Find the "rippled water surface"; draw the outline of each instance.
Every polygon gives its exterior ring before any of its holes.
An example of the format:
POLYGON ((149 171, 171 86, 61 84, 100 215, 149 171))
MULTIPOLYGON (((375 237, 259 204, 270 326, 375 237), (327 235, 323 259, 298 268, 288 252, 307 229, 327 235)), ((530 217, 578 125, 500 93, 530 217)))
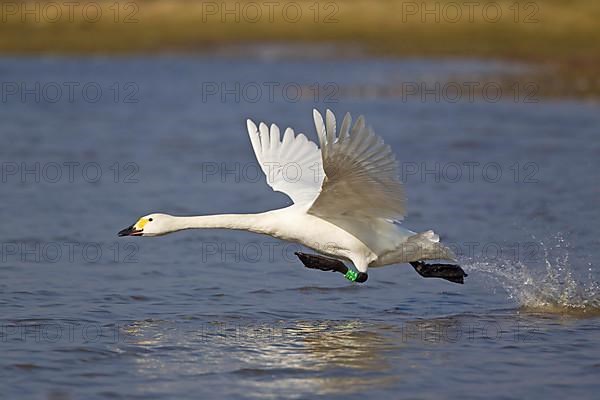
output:
POLYGON ((404 96, 393 90, 381 95, 381 88, 402 87, 403 82, 447 82, 457 76, 475 80, 507 70, 507 66, 471 61, 325 61, 313 62, 164 57, 131 59, 2 59, 0 68, 4 84, 0 107, 1 217, 0 310, 0 398, 305 398, 322 397, 499 398, 594 398, 600 388, 600 290, 596 282, 599 251, 600 149, 598 104, 567 101, 526 102, 505 92, 498 101, 404 96), (248 117, 292 126, 315 139, 310 116, 313 106, 363 114, 401 159, 410 212, 404 223, 413 230, 435 229, 456 250, 468 275, 465 286, 419 277, 407 264, 371 270, 366 285, 350 284, 339 275, 307 270, 292 256, 297 247, 248 232, 190 231, 159 238, 117 238, 115 233, 151 211, 185 215, 227 212, 255 212, 290 204, 284 195, 272 192, 258 174, 243 122, 248 117))

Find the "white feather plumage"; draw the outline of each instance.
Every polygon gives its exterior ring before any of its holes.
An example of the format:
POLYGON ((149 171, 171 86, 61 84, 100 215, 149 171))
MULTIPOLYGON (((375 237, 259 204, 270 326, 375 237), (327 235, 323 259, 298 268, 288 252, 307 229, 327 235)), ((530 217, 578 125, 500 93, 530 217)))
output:
POLYGON ((264 234, 305 245, 321 253, 352 262, 359 272, 366 272, 368 268, 431 259, 454 259, 453 253, 439 242, 439 237, 432 231, 416 233, 402 227, 399 222, 405 216, 405 199, 402 185, 398 177, 398 164, 390 147, 365 124, 364 118, 360 116, 353 125, 349 113, 344 116, 338 133, 335 115, 328 109, 324 119, 316 109, 313 114, 320 148, 303 134, 297 134, 288 127, 282 137, 279 128, 274 124, 269 127, 263 122, 257 126, 252 120, 247 120, 247 129, 254 152, 268 183, 273 190, 285 193, 294 203, 288 207, 256 214, 235 214, 188 217, 177 217, 164 214, 152 214, 142 218, 130 229, 137 236, 157 236, 184 229, 211 228, 240 229, 264 234))

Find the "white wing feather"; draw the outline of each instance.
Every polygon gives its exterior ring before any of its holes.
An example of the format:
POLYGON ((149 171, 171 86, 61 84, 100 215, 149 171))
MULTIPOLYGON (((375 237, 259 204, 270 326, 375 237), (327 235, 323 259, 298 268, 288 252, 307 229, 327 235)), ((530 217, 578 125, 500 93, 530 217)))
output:
POLYGON ((319 111, 313 110, 314 119, 321 146, 321 153, 325 177, 319 194, 307 212, 329 220, 347 216, 357 219, 368 219, 379 218, 391 220, 401 220, 405 213, 405 199, 402 186, 398 176, 398 164, 389 146, 369 128, 365 126, 363 116, 359 117, 354 126, 350 129, 352 121, 350 115, 346 114, 342 123, 339 135, 336 137, 336 123, 334 114, 327 110, 325 123, 319 111))
POLYGON ((249 136, 258 161, 267 178, 267 182, 274 190, 285 193, 297 204, 303 204, 309 213, 335 224, 359 239, 378 256, 372 266, 377 266, 420 259, 440 258, 455 259, 452 251, 439 243, 439 237, 431 231, 418 234, 403 228, 395 222, 402 219, 405 213, 405 199, 402 186, 398 176, 398 164, 390 148, 366 126, 362 115, 353 126, 349 113, 344 116, 338 136, 336 130, 336 120, 334 114, 327 109, 325 122, 320 113, 314 109, 314 118, 321 149, 302 134, 295 135, 293 129, 287 128, 282 139, 277 125, 271 125, 270 130, 263 122, 257 127, 251 120, 247 121, 249 136))
POLYGON ((321 163, 321 153, 315 143, 308 140, 304 134, 295 135, 294 131, 290 128, 286 129, 282 139, 279 128, 273 124, 269 129, 266 124, 260 123, 258 129, 252 120, 247 120, 247 128, 254 151, 261 168, 265 174, 269 185, 273 190, 282 192, 289 196, 295 204, 311 204, 318 194, 320 190, 324 175, 321 163))
POLYGON ((364 118, 360 116, 353 126, 351 116, 347 113, 342 122, 339 135, 336 135, 336 120, 334 114, 327 109, 325 122, 320 113, 314 109, 313 115, 321 149, 302 134, 296 135, 291 128, 287 128, 282 139, 278 127, 272 124, 269 130, 266 124, 260 123, 258 128, 251 120, 247 121, 248 132, 256 157, 267 179, 267 183, 275 190, 286 194, 297 204, 308 204, 308 213, 330 220, 348 217, 355 219, 374 219, 401 220, 405 213, 405 199, 402 186, 398 176, 398 164, 389 146, 369 128, 365 126, 364 118))

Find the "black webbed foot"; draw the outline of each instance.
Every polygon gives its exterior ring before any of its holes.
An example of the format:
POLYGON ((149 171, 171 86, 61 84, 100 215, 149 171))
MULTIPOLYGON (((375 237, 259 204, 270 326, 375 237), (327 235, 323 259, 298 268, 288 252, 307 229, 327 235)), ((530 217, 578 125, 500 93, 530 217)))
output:
POLYGON ((338 272, 342 274, 351 281, 360 283, 365 282, 368 278, 368 274, 361 272, 357 272, 348 268, 342 261, 335 259, 318 255, 295 252, 295 253, 304 265, 306 267, 312 269, 317 269, 323 271, 327 271, 338 272))
POLYGON ((420 261, 410 263, 416 271, 418 273, 423 277, 429 278, 430 277, 441 278, 459 284, 464 284, 464 278, 468 276, 460 266, 452 264, 430 264, 420 261))
POLYGON ((339 260, 318 255, 312 254, 308 254, 299 252, 295 252, 295 253, 304 265, 306 267, 312 269, 317 269, 323 271, 329 271, 338 272, 344 274, 348 271, 348 267, 344 263, 339 260))

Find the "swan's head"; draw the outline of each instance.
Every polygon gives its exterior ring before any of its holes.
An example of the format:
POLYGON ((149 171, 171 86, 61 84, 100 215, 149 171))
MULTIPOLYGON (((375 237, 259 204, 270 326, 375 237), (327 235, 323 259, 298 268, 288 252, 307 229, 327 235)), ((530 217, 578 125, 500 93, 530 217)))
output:
POLYGON ((173 217, 166 214, 153 213, 146 216, 142 217, 134 224, 118 232, 118 236, 158 236, 173 232, 172 223, 173 217))

